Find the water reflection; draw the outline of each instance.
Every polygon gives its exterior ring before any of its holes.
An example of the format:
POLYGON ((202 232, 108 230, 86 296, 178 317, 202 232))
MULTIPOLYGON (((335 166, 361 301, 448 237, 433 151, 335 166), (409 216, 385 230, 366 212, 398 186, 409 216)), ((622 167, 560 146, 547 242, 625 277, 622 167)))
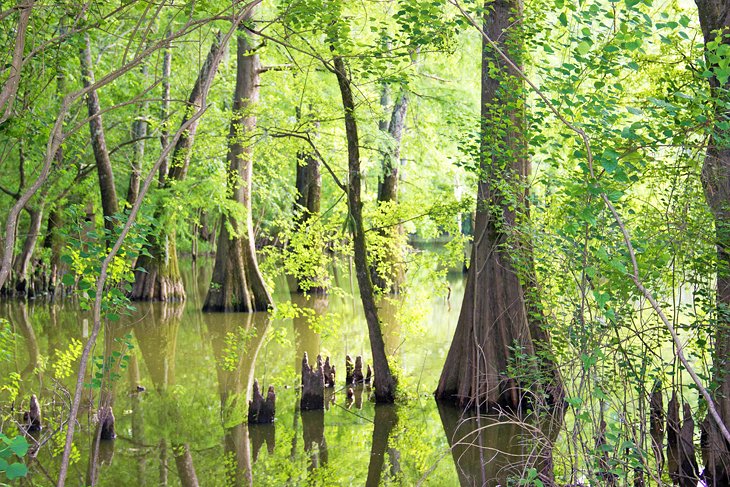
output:
MULTIPOLYGON (((433 400, 410 400, 405 407, 374 406, 366 386, 353 387, 349 411, 344 383, 344 356, 362 355, 366 365, 369 361, 367 330, 357 295, 345 262, 337 267, 344 290, 321 296, 290 295, 284 283, 276 295, 280 301, 291 301, 306 312, 300 318, 269 323, 264 314, 201 314, 199 294, 207 292, 210 266, 181 264, 189 300, 185 303, 135 303, 137 310, 107 333, 108 342, 101 337, 94 354, 122 351, 125 345, 115 340, 132 334, 128 365, 112 388, 118 440, 103 443, 93 452, 95 423, 84 415, 76 442, 79 453, 73 485, 87 484, 89 457, 97 456, 97 485, 366 485, 389 484, 414 485, 432 465, 438 464, 428 481, 432 485, 455 485, 459 482, 451 461, 436 464, 447 443, 433 400), (313 358, 324 351, 341 370, 336 389, 325 390, 326 411, 300 413, 297 386, 303 352, 313 358), (272 380, 277 382, 277 419, 274 425, 245 425, 246 404, 255 375, 265 391, 272 380), (274 328, 276 340, 265 339, 266 329, 274 328)), ((406 393, 433 390, 459 313, 449 313, 443 296, 433 297, 428 287, 413 295, 380 303, 385 343, 389 353, 395 355, 406 393), (410 306, 422 307, 431 312, 413 313, 410 306), (405 325, 395 319, 401 315, 412 318, 405 325)), ((14 363, 0 364, 2 371, 30 371, 29 379, 20 383, 25 403, 31 392, 37 394, 49 416, 44 435, 56 430, 63 411, 47 366, 44 378, 33 372, 36 362, 54 364, 59 353, 67 351, 72 338, 82 341, 83 322, 89 316, 70 300, 47 305, 0 302, 0 316, 9 318, 18 334, 14 363)), ((48 443, 31 466, 32 485, 53 485, 58 466, 48 443)), ((454 277, 452 307, 457 308, 462 282, 454 277)), ((92 390, 98 402, 99 389, 84 389, 90 405, 92 390)), ((71 374, 62 384, 67 390, 76 378, 71 374)))
POLYGON ((224 456, 226 468, 226 484, 235 486, 252 485, 253 481, 251 462, 250 440, 254 443, 254 460, 258 455, 258 451, 263 442, 270 442, 270 452, 274 449, 275 428, 273 424, 267 429, 251 429, 246 423, 246 406, 251 395, 255 374, 255 363, 270 323, 270 316, 266 313, 205 313, 203 317, 213 350, 220 401, 220 415, 224 433, 224 456))
POLYGON ((301 369, 301 360, 305 352, 313 361, 321 352, 321 341, 320 334, 317 329, 317 325, 316 320, 326 314, 329 306, 329 297, 325 294, 314 294, 307 296, 297 293, 292 293, 290 298, 293 305, 294 305, 301 311, 292 319, 295 338, 295 345, 296 353, 294 357, 294 364, 295 370, 301 369))
POLYGON ((494 487, 529 477, 527 472, 534 468, 541 481, 546 485, 554 485, 552 467, 552 443, 556 438, 558 430, 554 421, 546 421, 539 425, 529 421, 525 422, 505 416, 498 417, 493 415, 474 415, 449 405, 439 403, 438 408, 456 467, 461 487, 479 486, 494 487))
POLYGON ((390 438, 398 421, 397 408, 393 405, 384 404, 375 406, 374 425, 366 485, 368 487, 376 487, 380 485, 387 452, 389 458, 390 466, 388 470, 390 479, 393 479, 398 473, 400 469, 399 459, 401 454, 394 448, 388 448, 390 438))
MULTIPOLYGON (((161 432, 173 430, 171 448, 180 481, 184 487, 198 487, 198 481, 189 444, 184 441, 182 432, 176 429, 180 425, 185 424, 185 416, 174 396, 169 393, 169 389, 175 384, 175 370, 177 346, 177 338, 184 307, 182 303, 140 303, 133 319, 133 328, 139 350, 146 366, 161 405, 159 424, 170 423, 166 428, 160 428, 161 432)), ((163 437, 159 446, 161 453, 161 468, 167 469, 167 438, 163 437)), ((167 474, 165 473, 160 480, 167 484, 167 474)))

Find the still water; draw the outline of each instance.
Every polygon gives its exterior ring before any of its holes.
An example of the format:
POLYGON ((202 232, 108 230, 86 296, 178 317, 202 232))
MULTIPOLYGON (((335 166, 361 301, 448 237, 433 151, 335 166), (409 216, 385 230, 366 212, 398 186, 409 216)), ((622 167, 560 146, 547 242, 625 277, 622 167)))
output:
MULTIPOLYGON (((182 269, 189 300, 183 304, 136 303, 136 310, 108 328, 93 352, 99 367, 103 353, 115 357, 110 364, 115 373, 111 388, 117 438, 94 445, 94 401, 98 401, 99 389, 86 388, 68 485, 89 485, 92 481, 101 486, 350 485, 507 485, 507 477, 524 475, 522 457, 529 452, 519 427, 489 418, 461 420, 458 410, 437 405, 432 397, 456 324, 465 280, 459 271, 448 275, 450 295, 435 296, 431 285, 413 289, 406 300, 381 302, 385 341, 405 399, 394 406, 375 406, 361 387, 349 401, 344 388, 345 355, 362 355, 365 363, 371 363, 366 325, 347 265, 339 266, 335 276, 338 288, 327 297, 309 299, 288 293, 285 281, 275 285, 279 315, 199 312, 210 278, 211 263, 187 264, 182 269), (303 352, 312 357, 328 355, 338 370, 338 387, 328 396, 327 411, 299 412, 299 376, 303 352), (277 391, 276 420, 272 425, 246 425, 245 412, 254 377, 265 391, 272 384, 277 391)), ((0 365, 4 377, 14 371, 21 375, 20 394, 16 405, 0 404, 6 414, 13 405, 15 418, 26 407, 30 394, 38 394, 46 428, 34 437, 42 445, 29 461, 28 485, 52 485, 57 476, 63 437, 55 433, 68 410, 76 362, 61 359, 75 341, 82 343, 90 325, 89 315, 71 303, 62 304, 3 302, 0 306, 0 316, 9 319, 17 336, 11 360, 0 365)), ((92 384, 98 367, 86 379, 92 384)))

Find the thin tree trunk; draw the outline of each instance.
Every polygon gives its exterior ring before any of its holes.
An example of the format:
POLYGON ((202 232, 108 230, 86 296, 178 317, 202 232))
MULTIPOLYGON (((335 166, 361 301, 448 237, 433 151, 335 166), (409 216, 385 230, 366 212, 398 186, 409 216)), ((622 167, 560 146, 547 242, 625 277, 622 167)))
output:
POLYGON ((258 55, 253 52, 254 47, 251 35, 242 31, 238 36, 237 57, 237 73, 233 107, 233 112, 228 140, 229 147, 228 154, 228 185, 232 200, 242 206, 244 217, 244 222, 234 215, 222 215, 224 222, 221 226, 214 268, 203 311, 265 311, 273 306, 273 302, 260 273, 256 256, 252 218, 251 198, 253 158, 253 148, 251 138, 256 126, 256 117, 251 113, 259 98, 260 66, 258 55))
MULTIPOLYGON (((110 218, 119 212, 118 201, 111 162, 108 153, 104 131, 102 118, 100 114, 101 109, 97 91, 93 89, 87 93, 87 103, 89 118, 89 128, 99 182, 104 220, 104 226, 109 232, 113 232, 116 225, 110 218)), ((82 79, 84 87, 87 88, 95 83, 89 35, 86 33, 84 46, 80 53, 82 79)))
POLYGON ((378 316, 368 260, 362 213, 360 160, 357 124, 354 114, 355 106, 350 83, 344 61, 338 56, 334 57, 334 71, 337 77, 343 103, 348 149, 348 168, 349 172, 348 195, 348 206, 352 222, 352 233, 356 274, 368 329, 374 366, 374 384, 376 403, 394 403, 396 383, 389 366, 378 316))
POLYGON ((0 91, 0 109, 4 109, 3 115, 0 118, 0 126, 12 115, 12 110, 19 86, 25 48, 25 40, 28 26, 30 22, 30 18, 35 1, 29 0, 18 5, 19 15, 15 37, 15 42, 12 59, 9 67, 10 73, 0 91))
MULTIPOLYGON (((136 118, 132 124, 132 137, 134 141, 134 151, 127 195, 127 201, 130 206, 134 204, 138 196, 140 184, 142 167, 144 159, 145 145, 145 140, 147 133, 148 123, 146 118, 148 105, 145 101, 140 107, 136 118)), ((146 63, 141 69, 142 78, 146 80, 148 71, 146 63)))
MULTIPOLYGON (((525 354, 533 357, 535 349, 520 271, 529 270, 531 257, 524 242, 515 242, 515 228, 527 214, 525 182, 529 169, 524 140, 524 98, 521 81, 514 75, 487 42, 483 40, 482 59, 482 126, 480 163, 482 175, 478 188, 476 223, 472 255, 463 303, 453 341, 444 366, 436 393, 437 399, 452 401, 463 407, 487 408, 501 406, 519 409, 525 406, 523 386, 517 377, 507 377, 506 372, 516 346, 525 354), (511 188, 506 194, 504 186, 511 188)), ((520 0, 501 0, 489 4, 484 23, 485 32, 518 61, 520 52, 519 29, 522 7, 520 0)), ((525 374, 533 372, 527 363, 525 374)), ((544 382, 559 380, 549 376, 544 382)))
MULTIPOLYGON (((722 85, 716 77, 709 78, 712 95, 715 99, 715 125, 708 145, 702 172, 702 181, 707 202, 715 218, 718 263, 717 280, 717 323, 714 331, 713 372, 713 381, 720 386, 713 392, 717 410, 726 427, 730 429, 730 145, 727 140, 730 132, 724 127, 727 123, 727 110, 729 82, 722 85)), ((709 486, 730 485, 730 446, 723 436, 717 423, 708 415, 703 425, 704 441, 705 480, 709 486)), ((730 44, 730 18, 727 14, 728 4, 723 0, 695 0, 706 45, 717 40, 726 46, 730 44)), ((713 66, 709 58, 708 65, 713 66)))
MULTIPOLYGON (((170 84, 171 70, 171 63, 172 55, 170 47, 168 45, 164 52, 163 58, 162 87, 163 87, 162 102, 160 113, 160 119, 162 124, 160 140, 163 151, 169 142, 169 121, 171 88, 170 84)), ((165 157, 162 162, 159 169, 159 181, 160 185, 164 184, 169 171, 169 158, 165 157)), ((169 36, 169 30, 167 35, 169 36)))

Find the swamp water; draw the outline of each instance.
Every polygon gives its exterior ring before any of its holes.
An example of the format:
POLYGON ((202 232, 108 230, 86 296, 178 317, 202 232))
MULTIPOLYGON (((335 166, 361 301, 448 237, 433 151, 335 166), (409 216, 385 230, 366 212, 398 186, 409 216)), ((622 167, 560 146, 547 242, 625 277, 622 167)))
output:
MULTIPOLYGON (((523 457, 532 453, 519 426, 488 418, 461 420, 459 410, 438 405, 432 398, 458 317, 465 281, 461 273, 449 273, 450 299, 433 296, 432 289, 414 290, 418 305, 386 301, 381 309, 386 347, 396 361, 390 365, 400 378, 400 390, 409 398, 393 406, 375 406, 361 386, 349 401, 344 386, 345 356, 363 355, 364 363, 371 363, 365 321, 347 269, 339 269, 338 290, 326 298, 306 298, 285 292, 275 295, 280 317, 272 319, 267 313, 200 313, 210 277, 211 265, 189 265, 182 271, 189 299, 183 304, 135 303, 136 311, 113 324, 96 343, 94 369, 86 379, 91 384, 100 368, 104 350, 114 358, 112 389, 117 439, 94 444, 94 401, 98 400, 99 388, 86 388, 75 439, 75 451, 67 485, 89 485, 93 479, 100 486, 351 485, 469 485, 505 485, 509 476, 525 476, 523 457), (302 354, 307 351, 311 362, 320 353, 337 366, 337 386, 328 397, 327 411, 299 411, 299 387, 302 354), (264 393, 270 384, 276 388, 276 423, 269 425, 246 425, 245 405, 255 377, 264 393)), ((73 343, 84 343, 91 317, 69 302, 63 304, 2 302, 0 316, 9 320, 17 337, 12 361, 3 363, 0 374, 20 373, 20 395, 13 414, 19 420, 31 394, 38 394, 46 427, 34 437, 44 445, 26 460, 30 470, 25 485, 55 485, 63 444, 63 435, 53 434, 67 413, 77 363, 60 359, 73 343), (61 383, 50 379, 65 376, 61 383)), ((0 404, 8 413, 10 404, 0 404)), ((287 290, 285 282, 276 288, 287 290)))

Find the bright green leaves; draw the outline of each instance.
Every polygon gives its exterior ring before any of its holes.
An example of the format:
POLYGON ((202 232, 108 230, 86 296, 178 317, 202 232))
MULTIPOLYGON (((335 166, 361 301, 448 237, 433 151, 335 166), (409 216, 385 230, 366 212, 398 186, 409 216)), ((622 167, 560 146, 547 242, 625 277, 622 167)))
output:
POLYGON ((708 69, 704 71, 702 76, 706 78, 715 78, 720 85, 726 85, 730 77, 730 35, 726 34, 717 33, 714 39, 705 44, 705 54, 708 66, 708 69))
POLYGON ((11 438, 0 432, 0 475, 4 474, 6 478, 10 481, 25 477, 28 471, 27 466, 18 460, 27 455, 29 445, 26 439, 20 435, 11 438))

